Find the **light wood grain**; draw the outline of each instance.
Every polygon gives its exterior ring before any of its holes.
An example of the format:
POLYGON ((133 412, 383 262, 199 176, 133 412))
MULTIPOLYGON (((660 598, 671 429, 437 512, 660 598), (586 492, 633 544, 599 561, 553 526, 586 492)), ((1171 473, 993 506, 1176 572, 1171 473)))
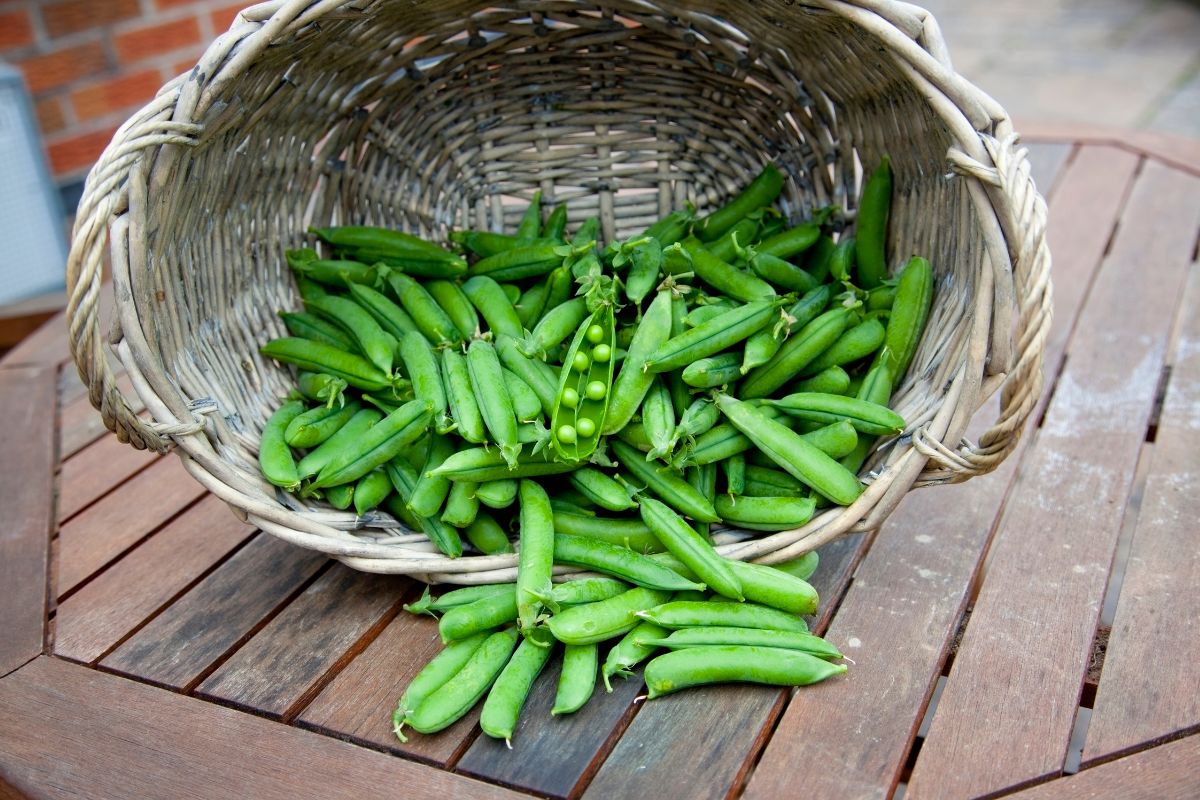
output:
POLYGON ((1184 321, 1176 347, 1176 357, 1164 401, 1141 508, 1110 637, 1084 752, 1085 761, 1103 759, 1142 743, 1200 726, 1200 551, 1196 536, 1200 523, 1200 315, 1200 271, 1193 267, 1189 290, 1181 304, 1184 321))
POLYGON ((284 606, 292 594, 327 561, 322 555, 291 546, 261 533, 232 557, 100 662, 103 667, 174 688, 190 686, 276 610, 284 606))
MULTIPOLYGON (((89 398, 85 394, 63 405, 60 417, 60 460, 66 460, 107 433, 102 416, 92 405, 89 398)), ((138 414, 144 410, 144 406, 134 393, 130 379, 123 374, 116 383, 130 400, 131 410, 138 414)), ((68 367, 73 375, 73 368, 68 367)))
POLYGON ((1042 142, 1028 145, 1028 158, 1030 166, 1030 172, 1039 191, 1047 201, 1051 201, 1058 184, 1058 179, 1071 157, 1077 150, 1076 145, 1066 142, 1042 142))
POLYGON ((189 506, 206 493, 204 488, 189 475, 176 457, 170 456, 159 460, 95 504, 61 526, 59 536, 57 589, 59 596, 64 595, 140 540, 189 506))
POLYGON ((89 663, 98 658, 248 538, 255 529, 233 516, 226 504, 209 495, 58 605, 55 618, 54 653, 89 663))
POLYGON ((1164 359, 1166 342, 1200 220, 1200 180, 1149 162, 1136 181, 1122 225, 1075 328, 1073 349, 992 550, 987 576, 908 788, 909 797, 955 797, 981 794, 1057 773, 1062 769, 1109 568, 1164 359), (987 709, 988 725, 979 725, 980 709, 987 709))
POLYGON ((197 695, 218 699, 273 716, 282 716, 306 695, 318 680, 343 659, 350 648, 394 615, 404 592, 412 586, 412 582, 401 577, 356 572, 340 564, 334 564, 222 665, 197 688, 197 695))
POLYGON ((298 797, 344 798, 352 800, 374 797, 432 798, 499 798, 519 796, 502 789, 209 703, 185 697, 49 657, 41 657, 0 682, 0 774, 17 789, 32 796, 54 798, 161 798, 165 800, 243 797, 259 800, 293 800, 298 797))
POLYGON ((1182 739, 1157 746, 1093 768, 1009 795, 1012 800, 1108 800, 1115 797, 1124 800, 1193 800, 1200 795, 1200 735, 1193 735, 1182 739))
POLYGON ((3 512, 3 523, 0 527, 0 676, 41 653, 46 619, 47 576, 53 507, 54 432, 56 400, 55 370, 46 368, 12 368, 0 370, 0 418, 5 425, 4 453, 0 461, 0 508, 3 512))
POLYGON ((113 434, 102 438, 83 448, 64 461, 60 469, 58 519, 60 523, 68 521, 74 516, 162 457, 152 452, 140 451, 120 442, 113 434))

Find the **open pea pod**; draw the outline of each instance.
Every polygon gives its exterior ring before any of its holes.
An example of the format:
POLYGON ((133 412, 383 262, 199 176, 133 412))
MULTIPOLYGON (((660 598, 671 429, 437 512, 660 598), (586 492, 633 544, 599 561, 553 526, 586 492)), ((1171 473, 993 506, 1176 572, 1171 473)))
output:
POLYGON ((562 460, 586 460, 597 447, 607 412, 613 376, 615 341, 614 311, 611 303, 603 303, 582 325, 572 341, 564 360, 552 419, 553 449, 562 460))

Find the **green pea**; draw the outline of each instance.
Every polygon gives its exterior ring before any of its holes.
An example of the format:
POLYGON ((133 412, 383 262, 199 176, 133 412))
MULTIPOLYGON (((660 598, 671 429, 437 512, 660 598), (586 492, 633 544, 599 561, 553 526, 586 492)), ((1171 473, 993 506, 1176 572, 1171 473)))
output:
POLYGON ((596 423, 589 418, 584 417, 577 420, 576 429, 579 436, 586 439, 594 436, 596 429, 596 423))
POLYGON ((593 324, 588 327, 586 335, 588 341, 593 344, 599 344, 603 342, 605 335, 605 330, 600 324, 593 324))
MULTIPOLYGON (((578 393, 575 389, 568 387, 563 390, 561 397, 562 404, 573 409, 578 407, 580 401, 580 397, 578 393)), ((599 398, 590 398, 593 399, 601 399, 599 398)))
MULTIPOLYGON (((601 381, 590 381, 585 388, 585 395, 588 399, 596 401, 601 400, 605 397, 607 390, 606 384, 601 381)), ((569 390, 575 398, 577 405, 578 399, 578 394, 573 390, 569 390)))
POLYGON ((572 368, 576 371, 583 372, 589 368, 591 362, 586 353, 579 351, 574 354, 572 361, 572 368))
POLYGON ((596 345, 592 352, 592 359, 598 363, 605 363, 611 358, 612 352, 609 345, 601 343, 601 344, 596 345))

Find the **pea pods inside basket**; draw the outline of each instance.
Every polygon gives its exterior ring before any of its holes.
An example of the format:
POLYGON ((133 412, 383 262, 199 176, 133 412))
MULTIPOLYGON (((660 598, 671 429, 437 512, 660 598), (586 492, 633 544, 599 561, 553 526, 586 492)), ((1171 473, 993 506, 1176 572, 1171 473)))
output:
POLYGON ((544 209, 536 193, 516 232, 455 231, 449 248, 392 230, 358 227, 314 229, 315 247, 287 253, 304 308, 279 310, 289 335, 262 346, 262 354, 297 368, 296 388, 266 422, 259 459, 265 481, 301 499, 385 520, 382 509, 447 555, 518 553, 516 584, 467 587, 409 604, 411 612, 435 614, 446 647, 413 681, 399 702, 394 726, 429 733, 447 727, 484 699, 481 724, 487 735, 510 740, 530 685, 560 648, 563 665, 553 714, 573 713, 588 702, 599 676, 606 685, 644 660, 649 698, 695 685, 731 681, 803 686, 846 671, 835 646, 809 633, 803 616, 816 612, 817 595, 806 581, 816 556, 772 567, 727 560, 714 547, 714 537, 760 536, 804 526, 820 508, 852 504, 865 489, 858 475, 878 439, 902 434, 907 422, 888 407, 892 391, 909 368, 931 307, 934 284, 930 263, 915 255, 890 279, 885 248, 891 186, 886 158, 865 184, 854 236, 834 237, 835 208, 796 224, 774 208, 784 177, 770 165, 728 204, 703 217, 681 208, 627 240, 598 243, 599 222, 588 218, 572 230, 565 208, 544 209), (586 574, 551 580, 555 565, 578 568, 586 574))

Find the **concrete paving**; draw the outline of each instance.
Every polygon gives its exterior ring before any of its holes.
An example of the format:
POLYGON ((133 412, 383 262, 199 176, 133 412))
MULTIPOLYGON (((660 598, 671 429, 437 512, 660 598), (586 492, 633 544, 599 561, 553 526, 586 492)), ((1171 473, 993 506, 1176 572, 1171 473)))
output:
POLYGON ((935 13, 957 70, 1000 102, 1019 124, 1023 121, 1090 124, 1108 127, 1137 128, 1200 138, 1200 3, 1196 0, 914 0, 935 13))

